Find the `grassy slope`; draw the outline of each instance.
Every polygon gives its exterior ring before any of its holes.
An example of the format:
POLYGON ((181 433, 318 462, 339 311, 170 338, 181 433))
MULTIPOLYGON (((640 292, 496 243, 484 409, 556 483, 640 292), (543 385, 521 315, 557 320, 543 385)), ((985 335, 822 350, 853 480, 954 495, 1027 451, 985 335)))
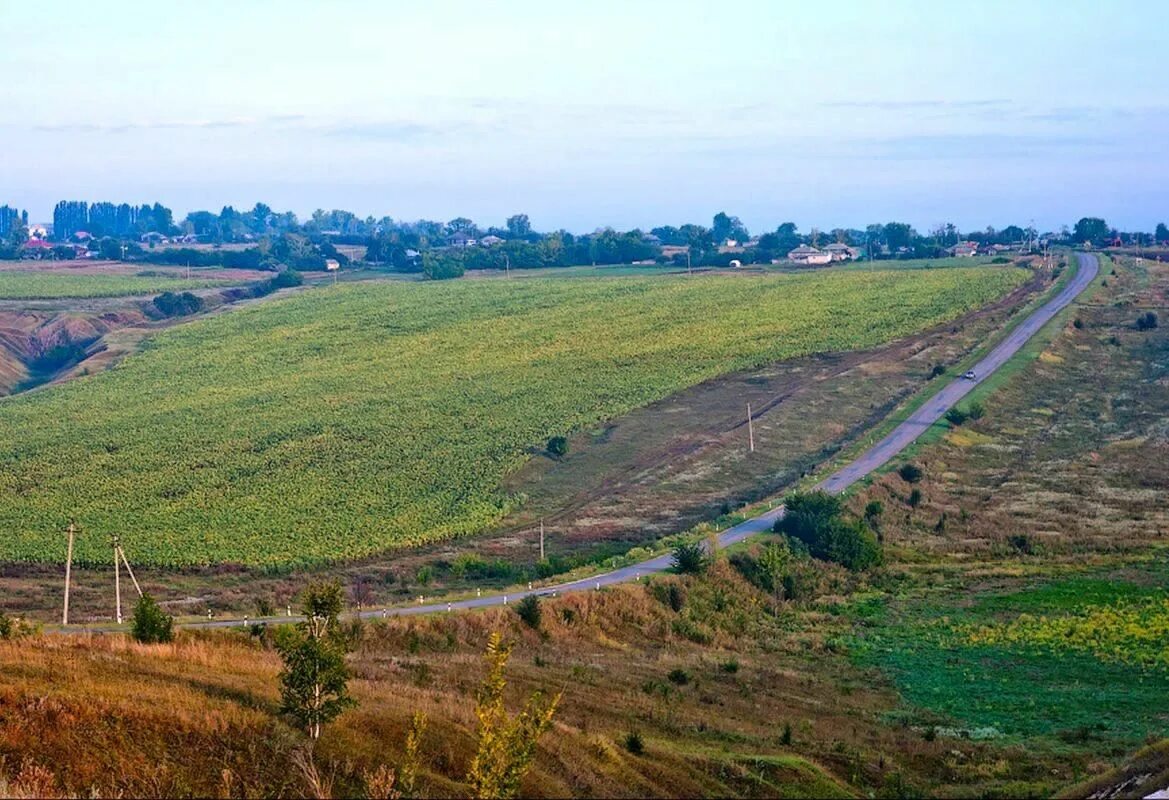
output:
POLYGON ((94 275, 39 271, 0 271, 0 299, 94 298, 153 294, 165 291, 179 291, 226 285, 240 282, 231 280, 208 278, 196 278, 188 279, 177 276, 94 275))
POLYGON ((925 272, 826 273, 792 276, 680 279, 559 280, 355 285, 317 291, 162 333, 145 352, 102 375, 0 405, 0 526, 11 533, 0 544, 0 558, 39 560, 58 558, 60 524, 74 516, 93 532, 77 548, 82 561, 105 561, 104 533, 118 531, 138 561, 167 564, 231 561, 262 565, 283 565, 359 556, 389 547, 475 532, 504 514, 512 501, 496 488, 548 436, 593 424, 719 374, 800 354, 871 346, 956 316, 996 297, 1026 277, 1022 270, 948 270, 925 272))
POLYGON ((906 701, 895 720, 922 729, 935 726, 951 735, 994 735, 996 740, 1024 742, 1032 752, 1081 761, 1075 777, 1082 778, 1162 732, 1169 717, 1169 653, 1155 631, 1163 630, 1164 565, 1163 532, 1167 519, 1160 491, 1169 479, 1164 424, 1164 384, 1169 367, 1164 331, 1136 332, 1133 322, 1140 309, 1162 304, 1169 270, 1117 266, 1104 262, 1099 286, 1086 293, 1079 308, 1055 321, 1044 339, 983 393, 989 414, 920 448, 916 457, 926 470, 921 507, 909 510, 905 501, 909 487, 895 475, 885 474, 849 501, 855 511, 874 499, 886 505, 882 530, 895 561, 888 590, 878 601, 855 606, 854 657, 892 677, 906 701))
MULTIPOLYGON (((564 692, 554 731, 541 741, 532 773, 523 782, 523 796, 653 796, 840 797, 962 789, 973 795, 1011 795, 1021 775, 1040 774, 1036 785, 1049 788, 1072 773, 1066 764, 1041 762, 1024 749, 998 743, 924 739, 919 731, 884 722, 896 698, 850 665, 831 638, 844 625, 831 596, 848 590, 855 580, 832 569, 822 570, 804 590, 825 599, 782 606, 776 613, 768 600, 721 561, 703 578, 660 578, 681 588, 682 608, 674 612, 659 591, 636 585, 544 601, 541 633, 526 628, 511 609, 372 623, 350 659, 358 707, 327 728, 316 752, 323 773, 335 775, 334 792, 351 797, 363 792, 363 775, 383 764, 397 767, 410 715, 420 709, 431 719, 422 744, 421 795, 465 796, 462 779, 473 750, 475 724, 471 698, 484 669, 480 654, 489 631, 500 630, 517 645, 508 669, 512 709, 531 691, 564 692), (646 752, 634 756, 622 744, 630 730, 641 733, 646 752)), ((24 762, 52 768, 52 788, 80 795, 301 795, 309 790, 292 757, 305 740, 276 714, 278 658, 240 633, 184 634, 176 645, 136 646, 115 635, 82 640, 51 637, 0 645, 0 720, 0 778, 12 778, 24 762)))

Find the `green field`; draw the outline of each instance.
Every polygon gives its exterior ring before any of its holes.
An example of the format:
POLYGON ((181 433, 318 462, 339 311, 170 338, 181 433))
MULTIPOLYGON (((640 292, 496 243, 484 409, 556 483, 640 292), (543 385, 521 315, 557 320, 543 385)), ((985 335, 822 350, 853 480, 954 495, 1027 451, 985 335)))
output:
POLYGON ((1132 748, 1149 736, 1163 733, 1169 714, 1169 673, 1165 637, 1169 614, 1163 583, 1166 570, 1158 565, 1135 584, 1124 576, 1074 577, 1024 590, 981 595, 973 601, 893 602, 886 608, 882 603, 860 614, 868 619, 865 634, 852 643, 854 656, 863 664, 876 666, 891 675, 909 706, 906 722, 918 726, 934 726, 952 736, 1014 740, 1037 737, 1053 748, 1079 746, 1099 752, 1106 746, 1132 748))
POLYGON ((182 278, 176 272, 173 276, 166 274, 149 276, 114 274, 72 274, 59 271, 0 271, 0 299, 30 299, 92 298, 154 294, 166 291, 179 291, 233 284, 239 281, 210 278, 182 278))
POLYGON ((406 545, 478 532, 499 519, 517 502, 497 487, 549 437, 590 426, 721 374, 803 354, 870 347, 981 307, 1027 279, 1026 271, 997 268, 775 275, 356 284, 327 287, 162 332, 142 351, 108 372, 0 403, 0 560, 55 561, 64 553, 61 528, 71 516, 87 530, 76 551, 84 562, 108 561, 107 535, 118 532, 134 560, 167 566, 229 562, 275 567, 347 559, 406 545))

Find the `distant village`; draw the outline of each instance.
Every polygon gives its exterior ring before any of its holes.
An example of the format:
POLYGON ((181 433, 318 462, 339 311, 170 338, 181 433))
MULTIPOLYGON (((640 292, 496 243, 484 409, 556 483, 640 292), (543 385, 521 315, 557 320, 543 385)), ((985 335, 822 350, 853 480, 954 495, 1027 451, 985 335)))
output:
POLYGON ((752 264, 784 264, 810 268, 857 260, 993 256, 1040 251, 1050 243, 1076 243, 1089 246, 1155 246, 1169 231, 1162 223, 1154 234, 1118 232, 1099 218, 1081 218, 1072 229, 1046 233, 1017 226, 960 234, 954 225, 940 225, 923 235, 904 223, 875 224, 866 228, 800 233, 794 223, 782 223, 774 231, 752 236, 738 218, 720 211, 709 226, 690 224, 623 231, 605 228, 582 234, 534 231, 525 213, 508 217, 505 227, 482 228, 463 216, 447 222, 362 218, 347 211, 316 211, 302 222, 291 212, 277 212, 260 202, 251 210, 193 211, 178 221, 166 206, 62 201, 56 205, 53 222, 30 222, 26 211, 0 205, 0 259, 98 259, 170 263, 181 254, 185 265, 323 269, 347 262, 337 247, 347 247, 352 259, 394 269, 461 274, 462 270, 569 266, 591 264, 629 264, 729 268, 752 264))

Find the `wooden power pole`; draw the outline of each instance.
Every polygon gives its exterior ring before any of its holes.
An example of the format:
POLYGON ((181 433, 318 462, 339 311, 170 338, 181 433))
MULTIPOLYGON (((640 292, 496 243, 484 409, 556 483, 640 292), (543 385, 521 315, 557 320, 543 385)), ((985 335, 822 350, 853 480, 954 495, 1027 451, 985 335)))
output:
POLYGON ((542 562, 545 558, 545 536, 544 521, 541 517, 540 524, 540 559, 542 562))
POLYGON ((116 534, 113 538, 113 557, 115 569, 115 585, 116 607, 116 620, 117 624, 121 625, 123 620, 122 613, 120 585, 120 565, 119 560, 120 548, 116 534))
POLYGON ((69 602, 71 571, 71 563, 76 527, 74 522, 71 520, 66 530, 68 534, 67 554, 66 561, 63 611, 62 624, 69 625, 69 602))
POLYGON ((752 415, 750 403, 747 403, 747 418, 749 438, 749 452, 754 452, 755 448, 754 444, 752 415))

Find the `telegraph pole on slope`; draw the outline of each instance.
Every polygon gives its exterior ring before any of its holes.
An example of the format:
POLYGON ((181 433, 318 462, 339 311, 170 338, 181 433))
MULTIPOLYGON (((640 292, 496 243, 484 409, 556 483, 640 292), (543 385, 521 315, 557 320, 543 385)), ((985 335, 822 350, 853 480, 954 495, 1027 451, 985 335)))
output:
POLYGON ((68 534, 67 555, 66 561, 65 578, 63 611, 62 624, 69 625, 69 602, 71 571, 71 564, 76 528, 75 523, 71 520, 66 530, 68 534))
POLYGON ((545 557, 545 531, 543 518, 541 518, 540 523, 540 561, 544 561, 545 557))
POLYGON ((123 620, 122 613, 120 585, 120 566, 119 559, 120 547, 118 542, 118 538, 115 534, 113 537, 113 555, 115 571, 116 620, 117 624, 121 625, 123 620))
POLYGON ((750 403, 747 403, 747 418, 749 438, 749 452, 754 452, 755 448, 753 434, 753 425, 751 407, 750 403))

